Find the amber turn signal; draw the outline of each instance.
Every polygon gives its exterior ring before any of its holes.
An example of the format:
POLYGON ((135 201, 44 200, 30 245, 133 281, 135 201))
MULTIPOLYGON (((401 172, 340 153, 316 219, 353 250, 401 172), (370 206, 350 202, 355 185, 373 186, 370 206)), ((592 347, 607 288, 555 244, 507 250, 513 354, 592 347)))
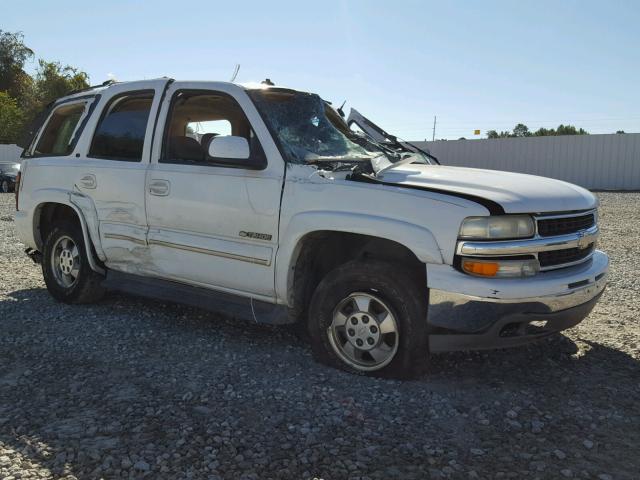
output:
POLYGON ((499 269, 499 264, 492 262, 480 262, 468 260, 463 260, 462 265, 464 271, 475 275, 488 276, 492 277, 496 275, 499 269))

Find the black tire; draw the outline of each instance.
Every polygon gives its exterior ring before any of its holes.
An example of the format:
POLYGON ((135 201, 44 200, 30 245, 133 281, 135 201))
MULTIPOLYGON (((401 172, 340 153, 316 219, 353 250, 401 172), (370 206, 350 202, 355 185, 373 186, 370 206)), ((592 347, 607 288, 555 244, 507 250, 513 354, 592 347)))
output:
POLYGON ((7 180, 3 180, 0 186, 0 190, 4 193, 9 193, 11 189, 10 186, 9 182, 7 180))
POLYGON ((73 223, 61 223, 54 227, 44 242, 42 264, 43 275, 48 290, 53 297, 59 301, 72 304, 91 303, 99 300, 104 295, 104 289, 101 284, 103 277, 91 269, 87 258, 84 240, 80 226, 73 223), (79 266, 78 272, 72 284, 67 286, 61 284, 54 271, 53 255, 55 255, 54 248, 62 238, 70 238, 78 249, 77 255, 79 266))
POLYGON ((319 362, 357 374, 396 378, 414 378, 425 371, 429 355, 428 349, 427 308, 427 288, 411 276, 407 271, 388 262, 370 260, 366 261, 351 261, 335 269, 326 275, 313 294, 309 310, 308 326, 313 354, 319 362), (349 363, 336 352, 334 336, 330 331, 334 313, 344 299, 361 291, 382 301, 395 319, 398 333, 397 348, 390 362, 379 368, 375 366, 366 370, 349 363))

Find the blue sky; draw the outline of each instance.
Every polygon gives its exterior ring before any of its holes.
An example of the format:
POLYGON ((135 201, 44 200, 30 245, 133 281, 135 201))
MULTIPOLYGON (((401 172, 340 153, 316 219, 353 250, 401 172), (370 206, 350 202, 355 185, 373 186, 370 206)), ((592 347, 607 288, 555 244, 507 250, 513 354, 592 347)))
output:
POLYGON ((384 1, 255 2, 77 1, 48 2, 34 1, 3 1, 0 29, 24 32, 26 43, 42 58, 76 66, 89 73, 92 83, 101 83, 112 73, 119 81, 168 76, 178 79, 229 80, 236 63, 241 64, 238 82, 258 81, 268 77, 280 84, 319 93, 324 99, 353 106, 391 132, 409 140, 431 139, 434 114, 438 117, 436 138, 482 138, 487 129, 510 129, 519 121, 534 129, 570 123, 594 133, 640 132, 640 2, 593 1, 478 2, 384 1), (482 130, 482 137, 473 137, 474 128, 482 130))

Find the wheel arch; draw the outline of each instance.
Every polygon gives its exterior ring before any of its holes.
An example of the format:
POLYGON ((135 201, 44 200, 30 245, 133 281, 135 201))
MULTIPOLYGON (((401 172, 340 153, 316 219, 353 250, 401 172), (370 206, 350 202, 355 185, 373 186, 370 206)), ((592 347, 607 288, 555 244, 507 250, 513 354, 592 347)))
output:
MULTIPOLYGON (((82 208, 73 202, 74 193, 57 190, 46 195, 41 191, 34 195, 35 204, 32 221, 33 237, 38 250, 42 251, 43 244, 52 226, 55 222, 65 218, 75 221, 80 225, 86 250, 87 257, 91 270, 104 275, 105 271, 101 264, 104 254, 100 248, 99 239, 97 243, 94 239, 98 238, 97 221, 97 213, 94 218, 95 225, 89 224, 82 208)), ((84 204, 86 210, 87 203, 85 200, 84 204)), ((92 207, 94 204, 88 199, 92 207)))
POLYGON ((323 276, 337 266, 355 258, 370 257, 400 263, 414 270, 418 282, 422 280, 426 289, 426 263, 444 263, 440 250, 432 233, 426 228, 393 219, 338 212, 313 212, 294 216, 281 239, 288 239, 285 244, 281 245, 276 263, 276 287, 278 295, 290 308, 290 314, 296 318, 303 314, 311 294, 323 276))

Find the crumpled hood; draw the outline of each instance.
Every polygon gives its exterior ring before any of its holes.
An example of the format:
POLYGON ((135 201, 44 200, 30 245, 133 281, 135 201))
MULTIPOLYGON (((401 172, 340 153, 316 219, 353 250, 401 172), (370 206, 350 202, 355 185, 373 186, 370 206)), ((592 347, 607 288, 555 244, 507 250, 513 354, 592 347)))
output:
POLYGON ((535 213, 568 211, 589 209, 597 206, 597 198, 586 189, 566 182, 539 176, 491 170, 437 165, 425 165, 409 164, 383 172, 377 179, 386 183, 431 189, 454 194, 488 200, 501 206, 505 213, 535 213))

